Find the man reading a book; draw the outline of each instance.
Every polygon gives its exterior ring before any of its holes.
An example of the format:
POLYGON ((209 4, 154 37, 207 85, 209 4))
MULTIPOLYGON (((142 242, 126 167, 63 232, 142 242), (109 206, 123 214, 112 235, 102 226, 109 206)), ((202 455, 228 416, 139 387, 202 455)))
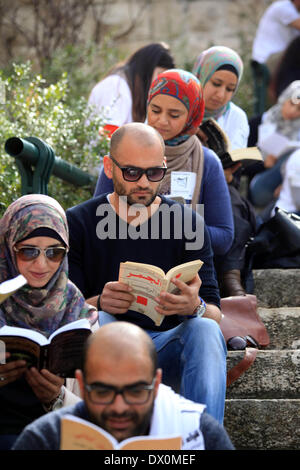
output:
POLYGON ((136 325, 120 321, 105 325, 90 336, 86 344, 82 370, 76 372, 83 400, 75 405, 63 408, 37 420, 26 428, 14 446, 15 450, 101 449, 106 450, 125 446, 125 440, 135 438, 131 449, 157 449, 209 450, 234 449, 223 426, 205 412, 205 406, 186 400, 161 383, 161 369, 157 368, 157 354, 153 343, 148 335, 136 325))
POLYGON ((163 382, 180 391, 182 395, 198 403, 205 403, 209 413, 219 421, 223 420, 226 386, 226 345, 218 324, 221 318, 219 293, 214 271, 212 250, 208 231, 201 216, 187 207, 159 194, 159 185, 165 174, 164 141, 154 128, 141 123, 131 123, 121 127, 112 135, 110 155, 104 157, 104 169, 107 176, 113 179, 114 193, 100 195, 68 210, 67 215, 70 230, 69 275, 91 305, 97 306, 101 325, 108 321, 122 320, 134 323, 145 329, 153 340, 158 352, 159 366, 163 369, 163 382), (177 265, 199 259, 204 262, 199 273, 187 284, 177 279, 171 280, 178 290, 176 294, 163 292, 155 299, 157 303, 156 310, 164 319, 158 327, 149 317, 130 308, 134 298, 128 285, 118 281, 120 262, 132 261, 159 266, 165 273, 177 265))

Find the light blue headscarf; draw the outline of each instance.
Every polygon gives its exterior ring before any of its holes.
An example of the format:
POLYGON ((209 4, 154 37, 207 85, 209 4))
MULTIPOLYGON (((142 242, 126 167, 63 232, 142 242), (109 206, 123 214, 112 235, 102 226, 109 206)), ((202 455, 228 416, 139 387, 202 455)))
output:
MULTIPOLYGON (((217 70, 225 65, 231 65, 236 70, 238 81, 235 92, 236 92, 243 73, 243 63, 239 55, 233 50, 224 46, 214 46, 202 52, 198 57, 193 68, 193 72, 199 80, 203 88, 217 70)), ((204 121, 211 117, 217 119, 226 112, 229 106, 229 102, 219 109, 212 111, 205 110, 203 121, 204 121)))

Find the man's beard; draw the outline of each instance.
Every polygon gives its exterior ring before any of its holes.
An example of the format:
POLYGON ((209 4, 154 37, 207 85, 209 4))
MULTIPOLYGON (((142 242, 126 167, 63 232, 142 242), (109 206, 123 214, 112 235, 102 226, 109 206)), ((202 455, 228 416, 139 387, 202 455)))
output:
POLYGON ((90 421, 108 432, 113 435, 120 442, 131 437, 146 435, 148 435, 154 406, 154 399, 151 405, 144 415, 140 415, 133 411, 127 411, 123 413, 119 414, 113 411, 109 412, 104 412, 100 415, 92 414, 89 409, 90 421), (133 426, 131 429, 126 432, 121 431, 121 436, 114 435, 112 430, 108 428, 106 423, 111 418, 120 419, 128 418, 132 420, 133 426))
POLYGON ((140 204, 146 207, 150 206, 156 198, 159 190, 159 186, 155 192, 150 188, 143 188, 139 186, 131 190, 127 193, 123 185, 115 178, 113 178, 114 190, 119 196, 127 196, 127 205, 140 204), (137 195, 135 198, 134 193, 137 191, 142 191, 144 190, 148 192, 143 196, 138 197, 137 195))

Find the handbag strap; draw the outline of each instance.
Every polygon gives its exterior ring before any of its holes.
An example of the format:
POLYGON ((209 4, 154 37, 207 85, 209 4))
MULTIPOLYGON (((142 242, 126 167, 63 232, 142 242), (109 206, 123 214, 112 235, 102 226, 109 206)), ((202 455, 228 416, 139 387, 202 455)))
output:
POLYGON ((243 374, 253 363, 255 361, 258 349, 254 348, 246 348, 245 351, 244 358, 236 365, 227 372, 227 387, 229 386, 243 374))

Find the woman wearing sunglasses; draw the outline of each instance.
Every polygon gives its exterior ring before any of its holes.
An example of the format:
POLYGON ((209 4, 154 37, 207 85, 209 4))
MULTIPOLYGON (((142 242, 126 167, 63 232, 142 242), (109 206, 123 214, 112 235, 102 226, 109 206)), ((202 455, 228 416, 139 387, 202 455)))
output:
MULTIPOLYGON (((159 74, 150 87, 148 99, 147 114, 148 124, 159 132, 164 140, 166 148, 165 152, 167 161, 166 175, 162 182, 160 189, 160 194, 175 196, 181 196, 196 209, 197 204, 204 204, 204 218, 210 234, 213 249, 215 254, 223 254, 227 252, 233 240, 233 223, 231 206, 229 194, 222 167, 219 159, 214 152, 202 146, 199 140, 195 135, 202 121, 204 110, 204 104, 202 88, 197 78, 192 74, 183 70, 173 69, 159 74)), ((98 181, 95 196, 112 190, 110 181, 101 170, 98 181)))
MULTIPOLYGON (((10 205, 0 221, 0 282, 22 274, 29 283, 0 304, 0 327, 6 325, 32 329, 41 333, 48 337, 58 328, 80 318, 88 317, 92 324, 96 317, 94 308, 86 304, 82 295, 75 285, 68 280, 68 265, 67 261, 68 241, 68 230, 64 210, 55 200, 47 196, 35 194, 21 197, 10 205)), ((0 449, 8 449, 25 425, 50 410, 56 405, 70 403, 76 398, 67 387, 75 382, 67 378, 68 386, 64 387, 64 379, 51 373, 47 370, 27 369, 25 360, 17 360, 0 365, 0 449)))

